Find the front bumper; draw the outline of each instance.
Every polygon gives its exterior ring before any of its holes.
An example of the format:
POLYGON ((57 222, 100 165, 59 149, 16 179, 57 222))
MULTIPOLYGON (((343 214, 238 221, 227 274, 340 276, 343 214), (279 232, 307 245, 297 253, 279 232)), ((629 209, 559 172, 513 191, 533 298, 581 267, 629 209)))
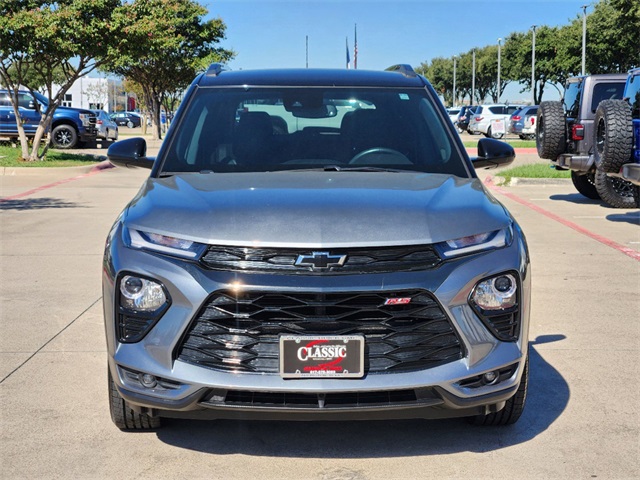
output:
POLYGON ((154 415, 195 418, 221 418, 225 417, 260 418, 439 418, 483 414, 500 409, 515 392, 520 382, 527 351, 530 276, 527 253, 523 237, 516 235, 510 247, 449 261, 432 270, 378 274, 329 276, 309 276, 208 271, 195 264, 168 257, 125 248, 120 241, 121 233, 118 227, 113 234, 105 256, 103 284, 105 323, 110 369, 119 393, 136 409, 154 415), (417 371, 368 374, 358 379, 283 379, 277 374, 220 371, 180 361, 176 357, 176 350, 192 320, 211 293, 232 288, 262 291, 360 292, 398 289, 424 289, 434 295, 449 318, 464 346, 464 357, 446 364, 417 371), (115 278, 124 270, 156 279, 164 285, 171 298, 171 307, 145 337, 137 343, 118 343, 115 325, 115 278), (500 342, 488 330, 468 303, 469 294, 480 280, 507 271, 518 273, 521 292, 520 300, 521 324, 518 340, 514 342, 500 342), (499 384, 469 386, 469 380, 488 372, 512 368, 499 384), (168 388, 146 388, 134 380, 137 373, 147 373, 166 380, 168 388))

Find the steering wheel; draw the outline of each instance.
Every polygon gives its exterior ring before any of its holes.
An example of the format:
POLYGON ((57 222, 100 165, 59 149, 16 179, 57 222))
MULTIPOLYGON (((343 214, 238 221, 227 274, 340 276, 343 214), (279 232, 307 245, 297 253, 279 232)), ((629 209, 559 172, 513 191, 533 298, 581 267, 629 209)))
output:
POLYGON ((358 153, 347 163, 351 164, 368 163, 371 162, 363 161, 363 157, 364 158, 371 155, 380 155, 385 156, 387 155, 397 157, 391 161, 387 162, 373 162, 380 164, 401 164, 409 165, 413 164, 405 155, 398 151, 393 149, 380 147, 374 147, 376 148, 371 148, 358 153))

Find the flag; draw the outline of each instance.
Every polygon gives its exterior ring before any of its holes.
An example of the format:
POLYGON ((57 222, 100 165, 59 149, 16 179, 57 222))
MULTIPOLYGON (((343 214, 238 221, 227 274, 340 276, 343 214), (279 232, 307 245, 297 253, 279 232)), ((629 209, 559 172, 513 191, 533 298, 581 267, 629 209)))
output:
POLYGON ((357 57, 358 53, 357 38, 357 23, 354 27, 354 69, 357 69, 357 57))
POLYGON ((350 56, 348 44, 348 36, 346 39, 346 68, 349 69, 350 69, 350 56))

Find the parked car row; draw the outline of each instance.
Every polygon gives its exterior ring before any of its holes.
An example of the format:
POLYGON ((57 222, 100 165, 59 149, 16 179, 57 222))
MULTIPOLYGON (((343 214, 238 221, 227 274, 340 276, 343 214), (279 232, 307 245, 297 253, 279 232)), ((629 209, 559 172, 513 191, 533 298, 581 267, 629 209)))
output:
MULTIPOLYGON (((63 149, 74 148, 88 142, 94 141, 97 137, 97 118, 95 113, 90 110, 65 107, 58 107, 54 114, 50 128, 51 143, 53 147, 63 149)), ((29 137, 34 137, 42 116, 41 112, 47 109, 49 102, 48 98, 36 92, 19 91, 19 119, 17 119, 7 90, 0 88, 0 137, 18 138, 18 121, 21 121, 25 134, 29 137)))

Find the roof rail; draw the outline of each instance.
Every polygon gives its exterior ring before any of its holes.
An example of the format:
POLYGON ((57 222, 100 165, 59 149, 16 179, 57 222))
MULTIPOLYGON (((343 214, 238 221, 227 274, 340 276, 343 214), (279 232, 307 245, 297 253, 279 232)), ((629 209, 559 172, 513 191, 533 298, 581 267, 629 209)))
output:
POLYGON ((408 77, 417 77, 417 73, 414 70, 411 65, 405 64, 396 64, 384 70, 388 71, 400 73, 405 76, 408 77))
POLYGON ((209 66, 209 67, 206 72, 207 77, 208 76, 218 76, 221 72, 225 70, 223 64, 218 63, 214 63, 209 66))

